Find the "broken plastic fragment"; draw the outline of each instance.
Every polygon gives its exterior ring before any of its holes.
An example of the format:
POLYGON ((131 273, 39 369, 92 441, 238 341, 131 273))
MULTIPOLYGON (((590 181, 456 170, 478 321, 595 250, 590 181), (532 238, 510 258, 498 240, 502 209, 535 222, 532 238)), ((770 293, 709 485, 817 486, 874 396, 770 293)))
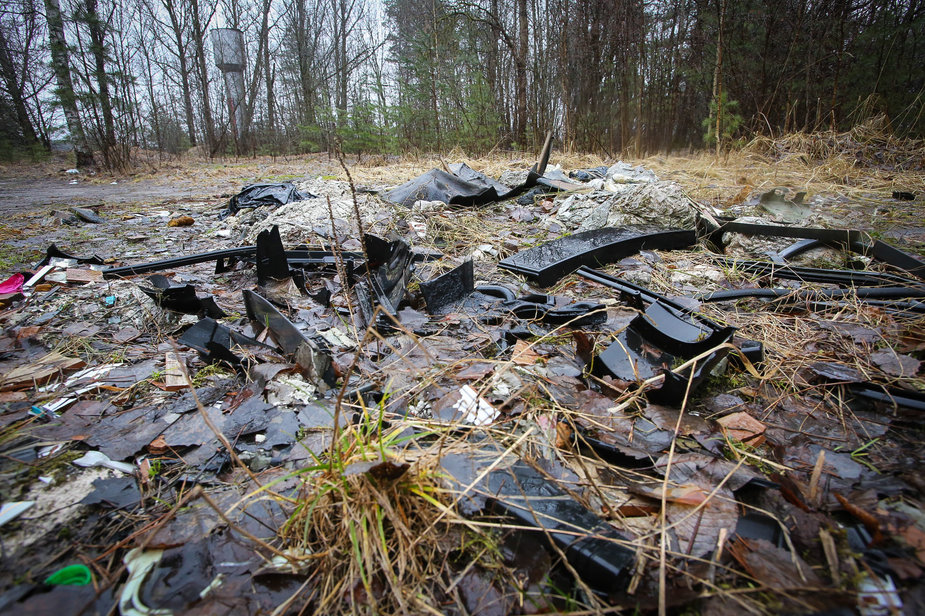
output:
POLYGON ((248 318, 268 328, 273 338, 286 355, 290 356, 307 372, 307 376, 323 391, 333 386, 336 380, 330 355, 317 344, 306 337, 268 301, 259 295, 249 290, 243 290, 244 298, 248 318))
POLYGON ((0 508, 0 527, 19 516, 34 505, 36 501, 20 501, 5 503, 0 508))
POLYGON ((453 408, 459 411, 462 415, 463 421, 478 426, 482 426, 490 424, 498 417, 499 413, 496 409, 483 398, 478 396, 477 392, 469 385, 465 385, 459 390, 460 400, 453 405, 453 408))
POLYGON ((701 359, 697 364, 692 375, 676 372, 672 368, 678 361, 691 359, 730 340, 735 330, 731 327, 715 328, 703 323, 682 318, 659 302, 652 302, 644 313, 635 317, 630 324, 605 351, 601 353, 594 365, 597 370, 605 372, 618 379, 631 382, 647 380, 659 375, 664 375, 665 379, 661 387, 647 392, 647 397, 654 401, 677 405, 682 400, 688 389, 692 392, 713 367, 728 354, 728 349, 722 348, 701 359))
POLYGON ((140 596, 141 589, 147 576, 155 567, 163 555, 163 550, 150 550, 144 551, 140 548, 134 548, 125 555, 124 562, 129 573, 129 577, 122 589, 119 600, 119 609, 122 616, 172 616, 173 611, 166 609, 153 609, 146 606, 142 603, 140 596))
POLYGON ((134 474, 134 467, 128 463, 114 461, 104 454, 97 451, 88 451, 85 455, 80 458, 73 460, 73 464, 83 467, 90 467, 99 466, 123 473, 130 474, 134 474))

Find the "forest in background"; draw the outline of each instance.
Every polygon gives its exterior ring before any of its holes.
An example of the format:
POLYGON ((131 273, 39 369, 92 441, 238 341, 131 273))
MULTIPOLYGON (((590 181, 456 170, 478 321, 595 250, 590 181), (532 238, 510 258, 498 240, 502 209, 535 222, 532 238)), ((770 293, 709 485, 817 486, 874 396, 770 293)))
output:
POLYGON ((0 9, 0 158, 41 157, 62 139, 74 145, 78 166, 97 164, 115 170, 128 168, 140 152, 179 155, 195 147, 202 156, 292 154, 338 149, 354 154, 445 151, 456 146, 475 155, 498 148, 533 149, 552 130, 561 149, 617 155, 731 146, 750 136, 846 129, 875 116, 885 117, 893 134, 916 138, 925 137, 925 0, 694 0, 637 2, 612 0, 9 0, 0 9), (209 33, 218 26, 242 30, 247 51, 241 136, 232 131, 222 76, 213 59, 209 33))

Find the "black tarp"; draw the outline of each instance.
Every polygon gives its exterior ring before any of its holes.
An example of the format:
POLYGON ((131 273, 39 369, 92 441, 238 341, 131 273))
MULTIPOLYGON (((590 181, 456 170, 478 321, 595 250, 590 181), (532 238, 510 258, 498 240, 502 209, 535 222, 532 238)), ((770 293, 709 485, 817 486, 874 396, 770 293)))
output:
POLYGON ((534 170, 530 172, 526 181, 523 185, 513 188, 503 185, 472 169, 463 163, 449 165, 450 172, 439 169, 434 169, 386 193, 385 197, 392 202, 409 207, 416 201, 441 201, 445 203, 462 206, 481 205, 514 197, 535 184, 539 176, 534 170))
POLYGON ((236 195, 229 200, 227 209, 220 214, 220 219, 235 214, 240 210, 247 208, 254 208, 266 205, 275 206, 284 205, 291 202, 314 198, 313 194, 300 192, 292 182, 285 182, 281 183, 258 183, 247 185, 236 195))
POLYGON ((469 167, 464 163, 456 163, 448 166, 447 170, 433 169, 385 193, 385 198, 394 203, 410 207, 417 201, 439 201, 449 204, 463 206, 481 205, 513 198, 532 187, 542 180, 548 162, 551 146, 551 133, 548 133, 539 161, 530 170, 524 183, 512 188, 500 183, 469 167))

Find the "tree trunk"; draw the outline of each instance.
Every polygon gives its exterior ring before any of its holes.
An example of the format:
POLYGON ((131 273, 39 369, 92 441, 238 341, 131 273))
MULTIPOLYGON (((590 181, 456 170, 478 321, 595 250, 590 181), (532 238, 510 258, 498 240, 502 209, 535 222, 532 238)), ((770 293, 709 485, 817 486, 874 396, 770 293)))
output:
POLYGON ((725 16, 726 0, 720 0, 719 25, 717 47, 716 64, 714 78, 714 98, 716 102, 715 136, 716 138, 716 156, 720 156, 722 145, 722 135, 721 131, 723 111, 723 86, 722 81, 723 59, 722 53, 723 43, 723 33, 725 16))
POLYGON ((527 0, 517 0, 518 21, 519 25, 518 50, 514 60, 515 64, 516 100, 515 123, 514 132, 516 141, 523 150, 526 146, 527 110, 528 95, 527 90, 527 63, 529 39, 527 0))
POLYGON ((263 45, 263 57, 266 86, 267 114, 267 129, 271 139, 275 140, 276 121, 275 116, 275 107, 274 80, 275 74, 271 60, 271 56, 269 48, 269 25, 268 21, 271 4, 271 0, 266 0, 264 5, 263 18, 261 29, 261 34, 263 45))
POLYGON ((94 163, 92 153, 88 145, 79 113, 71 76, 65 35, 59 0, 44 0, 48 25, 48 37, 52 57, 51 61, 57 82, 56 94, 62 106, 67 124, 75 150, 77 168, 93 167, 94 163))
POLYGON ((218 146, 215 134, 215 128, 212 114, 208 72, 204 47, 205 29, 211 19, 211 14, 203 24, 200 14, 200 4, 198 0, 192 0, 193 36, 202 95, 202 109, 204 126, 210 158, 216 153, 218 146))
POLYGON ((10 94, 20 130, 26 145, 30 146, 38 144, 39 140, 26 107, 22 84, 17 77, 17 71, 10 53, 8 44, 2 28, 0 28, 0 67, 7 90, 10 94))
POLYGON ((197 144, 193 111, 191 89, 190 85, 186 51, 184 43, 184 28, 180 20, 174 0, 162 0, 163 5, 167 11, 170 21, 177 49, 177 55, 180 71, 180 75, 185 117, 190 144, 194 148, 197 144))
POLYGON ((116 146, 115 125, 105 63, 105 32, 97 10, 97 0, 85 0, 84 6, 86 13, 86 18, 91 41, 91 50, 94 61, 94 76, 97 83, 99 101, 103 119, 103 125, 101 144, 104 161, 107 168, 112 169, 122 166, 123 161, 119 160, 115 151, 116 146))

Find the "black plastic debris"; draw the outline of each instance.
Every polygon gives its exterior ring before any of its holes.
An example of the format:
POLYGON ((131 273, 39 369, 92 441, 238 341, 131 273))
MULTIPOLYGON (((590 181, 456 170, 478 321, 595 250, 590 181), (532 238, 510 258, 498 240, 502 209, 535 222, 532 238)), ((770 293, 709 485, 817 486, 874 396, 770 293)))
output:
POLYGON ((450 171, 434 169, 386 193, 385 197, 394 203, 410 207, 417 201, 441 201, 448 204, 463 206, 476 206, 512 198, 520 194, 525 190, 535 185, 539 176, 532 171, 523 185, 513 188, 503 185, 472 169, 463 163, 458 163, 449 166, 450 171))
POLYGON ((597 270, 583 266, 575 272, 580 276, 616 290, 620 291, 622 295, 628 299, 628 303, 635 303, 634 307, 641 309, 645 306, 637 302, 641 301, 647 303, 657 301, 663 304, 681 312, 688 312, 688 308, 676 301, 652 291, 644 286, 614 277, 597 270))
MULTIPOLYGON (((379 305, 390 315, 396 315, 400 304, 406 292, 407 285, 410 280, 413 255, 409 245, 400 239, 389 243, 385 260, 372 271, 370 283, 375 294, 379 305)), ((374 258, 370 256, 370 262, 374 258)))
POLYGON ((579 233, 556 239, 506 258, 499 263, 499 267, 528 277, 541 286, 550 286, 563 277, 582 266, 592 266, 612 263, 645 249, 682 249, 694 244, 697 238, 694 231, 677 229, 661 230, 637 228, 605 228, 579 233))
MULTIPOLYGON (((216 262, 216 274, 228 270, 230 261, 254 261, 257 251, 257 246, 244 246, 137 264, 102 269, 104 278, 108 279, 179 268, 212 261, 216 262)), ((364 258, 361 253, 346 251, 336 254, 332 250, 301 248, 284 252, 290 268, 308 269, 313 268, 324 268, 335 271, 338 260, 342 260, 349 277, 363 262, 364 258)), ((412 254, 412 262, 423 262, 441 258, 442 254, 436 251, 414 250, 412 254)), ((73 258, 61 253, 64 258, 73 258)), ((91 264, 96 261, 84 261, 91 264)), ((383 260, 389 256, 387 252, 383 260)), ((374 256, 370 254, 371 261, 374 256)))
POLYGON ((925 280, 925 262, 891 245, 877 239, 871 246, 869 250, 871 256, 877 260, 905 271, 920 279, 925 280))
MULTIPOLYGON (((542 186, 538 185, 530 189, 518 197, 516 201, 517 205, 527 206, 534 205, 538 198, 559 192, 558 189, 554 189, 546 186, 542 186)), ((529 222, 533 218, 529 218, 524 221, 529 222)))
POLYGON ((115 477, 113 478, 101 478, 93 481, 94 491, 87 495, 80 503, 87 505, 105 505, 117 509, 121 509, 141 505, 141 495, 134 477, 115 477))
POLYGON ((286 355, 290 356, 303 370, 308 378, 320 387, 333 387, 336 379, 330 355, 315 342, 305 336, 267 300, 250 290, 244 290, 243 295, 248 318, 260 325, 268 328, 275 341, 286 355))
POLYGON ((462 265, 432 280, 420 283, 420 287, 428 312, 432 314, 440 314, 446 306, 454 304, 463 300, 474 290, 474 268, 472 259, 467 259, 462 265))
POLYGON ((606 594, 621 590, 629 578, 629 571, 635 560, 635 552, 626 546, 627 539, 608 523, 573 499, 570 495, 522 460, 513 458, 503 461, 480 478, 485 469, 497 461, 502 452, 494 447, 463 454, 445 454, 440 463, 461 489, 472 486, 461 498, 460 505, 463 514, 470 517, 487 512, 512 518, 518 526, 533 529, 537 536, 537 545, 545 547, 551 542, 564 553, 573 570, 595 591, 606 594))
POLYGON ((103 270, 103 276, 107 279, 179 268, 213 261, 220 263, 225 259, 252 258, 256 251, 256 246, 246 246, 244 247, 232 248, 161 260, 146 263, 108 268, 103 270))
POLYGON ((849 390, 857 396, 892 407, 902 407, 921 412, 925 410, 925 394, 917 392, 867 383, 859 383, 849 385, 849 390))
POLYGON ((504 301, 499 307, 510 312, 521 319, 536 320, 549 325, 568 325, 575 328, 603 324, 606 320, 606 309, 604 305, 596 302, 581 301, 558 305, 556 297, 539 294, 531 294, 512 300, 504 301))
POLYGON ((258 183, 247 185, 235 196, 231 198, 226 209, 219 215, 220 219, 236 214, 240 209, 255 208, 263 206, 278 206, 287 204, 291 202, 315 198, 316 196, 309 193, 300 192, 294 184, 290 182, 282 183, 258 183))
POLYGON ((704 217, 698 221, 701 226, 707 242, 718 248, 722 247, 721 238, 724 233, 737 233, 748 236, 784 237, 798 239, 815 239, 825 242, 829 245, 839 244, 849 246, 861 243, 865 237, 863 233, 856 230, 833 229, 737 222, 719 217, 719 226, 712 225, 704 217))
POLYGON ((49 264, 52 258, 68 259, 72 259, 76 260, 78 264, 95 265, 102 265, 105 261, 100 257, 95 255, 88 257, 80 257, 69 254, 62 251, 53 243, 46 249, 46 255, 34 267, 37 269, 49 264))
POLYGON ((191 314, 216 318, 226 317, 226 313, 217 305, 213 296, 199 297, 193 285, 179 285, 175 286, 165 277, 161 275, 153 275, 146 280, 154 287, 140 286, 141 290, 155 301, 159 307, 185 314, 191 314))
POLYGON ((784 547, 784 538, 780 523, 775 519, 769 516, 755 512, 749 512, 739 517, 734 533, 735 537, 750 539, 761 539, 769 542, 779 548, 784 547))
POLYGON ((844 270, 806 267, 762 261, 731 258, 727 257, 717 256, 713 259, 724 267, 772 278, 842 285, 843 286, 865 286, 917 284, 914 280, 893 274, 873 271, 844 270))
POLYGON ((258 285, 263 286, 270 280, 282 280, 290 277, 290 271, 286 253, 280 236, 278 226, 274 225, 271 229, 261 231, 256 238, 256 265, 258 285))
POLYGON ((862 287, 851 289, 809 289, 763 288, 729 289, 712 292, 696 296, 699 301, 706 302, 730 301, 750 297, 754 298, 779 300, 789 305, 803 305, 813 309, 822 309, 836 305, 827 300, 840 300, 856 298, 868 304, 904 311, 921 312, 925 311, 925 302, 908 300, 910 298, 925 297, 925 288, 920 287, 862 287))
POLYGON ((650 304, 644 313, 634 318, 626 329, 618 335, 617 339, 594 360, 592 368, 600 374, 606 374, 626 382, 640 382, 664 374, 664 381, 660 387, 646 391, 646 397, 653 401, 668 404, 680 404, 689 388, 692 393, 702 380, 728 353, 729 349, 725 348, 718 349, 696 363, 693 374, 688 370, 677 372, 675 366, 704 353, 730 340, 735 330, 731 327, 718 328, 680 316, 670 308, 656 301, 650 304))
POLYGON ((447 170, 434 169, 385 193, 385 198, 394 203, 410 207, 417 201, 439 201, 449 204, 463 206, 482 205, 515 197, 534 186, 543 175, 547 166, 551 145, 551 133, 549 133, 539 160, 529 171, 525 182, 519 186, 511 188, 492 179, 462 163, 456 163, 448 166, 447 170))
POLYGON ((179 339, 179 343, 199 352, 204 362, 209 364, 221 361, 233 366, 239 365, 242 361, 232 350, 234 346, 270 349, 265 345, 254 339, 239 333, 219 323, 212 318, 206 317, 186 330, 179 339))

